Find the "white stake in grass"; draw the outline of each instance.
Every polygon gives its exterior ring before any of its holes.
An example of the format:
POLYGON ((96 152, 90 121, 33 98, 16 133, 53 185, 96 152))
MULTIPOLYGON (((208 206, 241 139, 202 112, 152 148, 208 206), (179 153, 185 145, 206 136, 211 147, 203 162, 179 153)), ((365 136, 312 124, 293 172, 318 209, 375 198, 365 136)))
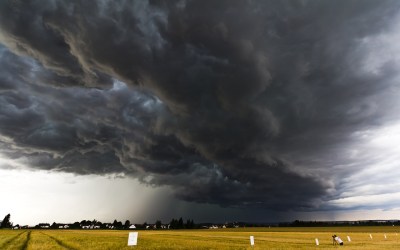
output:
POLYGON ((253 246, 254 246, 254 236, 250 236, 250 245, 253 246))
POLYGON ((372 235, 371 234, 369 235, 372 240, 372 235))
POLYGON ((385 235, 384 233, 384 238, 387 239, 386 233, 385 235))
POLYGON ((315 242, 317 246, 319 246, 319 242, 318 238, 315 238, 315 242))
POLYGON ((347 236, 348 242, 351 242, 350 236, 347 236))
POLYGON ((128 242, 128 246, 135 246, 137 245, 138 233, 139 232, 131 232, 129 233, 128 242))

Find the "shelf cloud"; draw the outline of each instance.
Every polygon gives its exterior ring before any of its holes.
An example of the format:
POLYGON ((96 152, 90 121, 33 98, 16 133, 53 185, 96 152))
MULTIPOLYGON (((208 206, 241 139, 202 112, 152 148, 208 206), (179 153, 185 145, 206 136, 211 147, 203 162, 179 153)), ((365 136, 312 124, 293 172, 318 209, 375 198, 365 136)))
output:
POLYGON ((122 174, 148 185, 169 187, 177 198, 191 202, 215 204, 225 207, 274 209, 280 211, 304 211, 342 207, 356 206, 357 197, 391 193, 387 190, 373 188, 385 183, 379 165, 393 174, 388 177, 389 182, 400 174, 394 166, 400 162, 397 152, 376 143, 377 138, 385 138, 388 127, 393 135, 400 131, 400 116, 396 109, 400 92, 398 67, 400 62, 397 30, 400 26, 399 1, 117 1, 92 1, 3 1, 0 5, 0 148, 2 155, 32 168, 86 175, 122 174), (365 178, 369 178, 369 186, 378 193, 365 193, 365 178), (393 164, 385 163, 389 158, 393 164))

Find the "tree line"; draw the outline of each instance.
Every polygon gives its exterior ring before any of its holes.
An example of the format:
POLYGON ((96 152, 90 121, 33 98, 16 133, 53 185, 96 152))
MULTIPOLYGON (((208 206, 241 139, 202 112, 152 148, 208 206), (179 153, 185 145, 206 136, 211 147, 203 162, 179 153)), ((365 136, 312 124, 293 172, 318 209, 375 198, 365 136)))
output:
POLYGON ((295 221, 287 223, 279 223, 278 226, 283 227, 325 227, 336 226, 334 227, 341 226, 394 226, 392 225, 400 226, 400 221, 398 220, 374 220, 352 221, 307 221, 295 220, 295 221))
MULTIPOLYGON (((61 223, 53 222, 52 224, 48 223, 40 223, 34 226, 34 228, 41 229, 46 228, 53 229, 57 229, 61 228, 66 229, 80 229, 84 228, 93 229, 116 229, 120 230, 129 229, 133 225, 135 229, 192 229, 199 228, 199 225, 196 225, 192 219, 188 219, 185 223, 182 217, 178 219, 173 218, 169 223, 165 224, 161 220, 157 220, 154 224, 149 224, 145 222, 141 224, 133 224, 127 219, 124 223, 115 219, 112 223, 104 223, 95 219, 93 220, 85 220, 79 221, 72 223, 61 223)), ((0 223, 0 228, 13 228, 13 223, 10 220, 11 216, 8 213, 0 223)), ((14 226, 20 228, 18 224, 14 226)))

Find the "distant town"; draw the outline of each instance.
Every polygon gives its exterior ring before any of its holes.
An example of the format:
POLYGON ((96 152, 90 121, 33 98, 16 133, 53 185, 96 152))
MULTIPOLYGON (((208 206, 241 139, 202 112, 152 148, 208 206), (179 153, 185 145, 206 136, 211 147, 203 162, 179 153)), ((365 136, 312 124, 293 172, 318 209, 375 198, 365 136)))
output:
POLYGON ((153 223, 131 223, 128 219, 123 223, 120 221, 115 220, 111 222, 104 223, 97 220, 83 220, 79 222, 69 223, 62 223, 56 222, 50 223, 44 222, 33 226, 31 225, 23 225, 11 223, 11 215, 7 214, 0 222, 0 228, 19 229, 83 229, 90 230, 103 229, 126 230, 136 230, 185 229, 209 229, 228 228, 251 227, 308 227, 351 226, 400 226, 400 220, 369 220, 347 221, 306 221, 296 220, 292 222, 268 223, 233 222, 217 223, 194 223, 194 221, 189 219, 185 221, 181 218, 177 219, 173 219, 168 223, 162 223, 160 219, 153 223))

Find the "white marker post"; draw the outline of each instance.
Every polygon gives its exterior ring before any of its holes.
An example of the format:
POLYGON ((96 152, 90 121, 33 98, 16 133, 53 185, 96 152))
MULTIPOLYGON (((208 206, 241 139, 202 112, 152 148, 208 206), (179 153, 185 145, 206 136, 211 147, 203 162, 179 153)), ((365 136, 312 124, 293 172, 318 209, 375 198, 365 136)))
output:
POLYGON ((128 242, 128 246, 135 246, 137 245, 138 233, 139 232, 131 232, 129 233, 128 242))
POLYGON ((319 242, 318 238, 315 238, 315 242, 317 246, 319 246, 319 242))
POLYGON ((351 242, 350 236, 347 236, 348 242, 351 242))
POLYGON ((386 233, 385 235, 384 233, 384 238, 387 239, 386 233))
POLYGON ((370 239, 373 239, 372 235, 370 233, 369 237, 370 235, 370 239))
POLYGON ((250 236, 250 245, 253 246, 254 246, 254 236, 250 236))

